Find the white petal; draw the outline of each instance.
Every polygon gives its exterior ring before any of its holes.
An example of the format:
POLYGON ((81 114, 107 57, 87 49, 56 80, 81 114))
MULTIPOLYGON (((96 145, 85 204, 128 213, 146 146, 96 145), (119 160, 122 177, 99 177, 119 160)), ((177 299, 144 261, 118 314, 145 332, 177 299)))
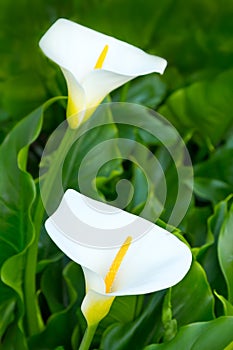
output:
POLYGON ((93 107, 98 105, 104 98, 108 94, 113 90, 119 87, 135 77, 124 75, 118 74, 111 71, 107 71, 102 69, 100 70, 95 70, 90 73, 84 78, 83 83, 83 88, 85 92, 86 97, 86 101, 87 108, 93 107))
POLYGON ((97 249, 88 247, 80 244, 76 242, 67 236, 61 229, 57 224, 53 217, 46 220, 45 225, 47 231, 51 238, 54 242, 69 258, 82 266, 87 268, 92 271, 101 276, 103 280, 114 257, 114 253, 116 254, 117 249, 113 252, 109 249, 97 249))
POLYGON ((39 45, 46 55, 60 66, 70 71, 81 84, 84 77, 93 70, 98 59, 105 45, 109 45, 109 49, 103 64, 103 69, 108 70, 123 75, 137 76, 154 72, 163 73, 167 63, 164 59, 156 56, 150 55, 131 45, 73 22, 65 19, 59 19, 53 24, 41 39, 39 45))
POLYGON ((101 275, 97 274, 97 273, 83 266, 82 267, 84 273, 86 288, 86 292, 90 291, 88 290, 93 290, 101 294, 105 294, 106 287, 105 284, 104 280, 101 275))
MULTIPOLYGON (((142 234, 150 228, 153 224, 146 220, 117 208, 87 197, 74 190, 70 189, 65 192, 65 193, 59 207, 49 219, 48 221, 55 225, 60 231, 64 235, 72 241, 92 246, 94 245, 95 238, 98 246, 107 247, 111 247, 114 241, 114 246, 120 246, 125 239, 125 236, 129 234, 129 230, 139 230, 143 231, 142 234)), ((130 234, 134 236, 134 231, 130 234)))
POLYGON ((117 73, 123 75, 128 75, 134 77, 141 75, 145 75, 154 72, 161 73, 162 75, 167 65, 167 61, 162 58, 157 56, 151 55, 136 47, 127 43, 121 41, 111 37, 111 41, 108 43, 109 47, 108 53, 104 62, 103 69, 117 73))
POLYGON ((132 295, 149 293, 153 291, 165 289, 174 285, 181 281, 188 271, 191 265, 192 260, 192 256, 189 248, 173 235, 156 225, 154 225, 151 231, 132 243, 132 245, 128 250, 126 255, 121 265, 112 288, 113 292, 112 295, 132 295))
POLYGON ((84 117, 84 111, 86 107, 86 100, 85 93, 82 86, 80 85, 71 72, 66 69, 61 67, 63 73, 65 77, 67 83, 68 93, 67 116, 69 119, 71 127, 76 128, 82 121, 84 117))
POLYGON ((109 232, 111 239, 111 228, 115 227, 114 233, 120 236, 123 232, 124 237, 120 237, 120 244, 122 244, 127 236, 136 231, 135 224, 139 232, 135 232, 140 236, 140 230, 143 230, 144 235, 140 238, 134 240, 131 244, 123 260, 112 287, 112 292, 108 295, 129 295, 147 293, 169 287, 179 282, 189 270, 192 259, 191 253, 188 247, 173 235, 161 228, 143 219, 131 214, 105 204, 97 202, 84 196, 73 190, 67 190, 58 209, 46 222, 46 229, 51 237, 61 250, 73 260, 80 264, 84 267, 84 272, 87 279, 87 288, 95 290, 99 293, 104 294, 104 288, 103 281, 119 249, 118 247, 114 248, 96 248, 90 247, 80 244, 83 238, 88 242, 88 233, 91 233, 89 244, 91 239, 96 240, 95 232, 102 233, 107 241, 109 237, 106 234, 106 227, 109 232), (122 227, 118 226, 122 218, 122 227), (85 227, 86 219, 89 224, 85 227), (94 229, 90 231, 90 224, 94 229), (123 231, 127 227, 127 233, 123 231), (82 234, 86 232, 86 236, 82 234))
POLYGON ((40 40, 39 44, 44 53, 52 60, 62 67, 70 71, 80 83, 84 76, 89 72, 94 69, 95 64, 103 48, 105 40, 102 40, 102 35, 90 29, 68 20, 64 19, 59 19, 53 24, 40 40))
MULTIPOLYGON (((64 195, 62 200, 58 208, 53 215, 46 220, 45 225, 47 231, 52 239, 61 250, 71 259, 90 270, 95 272, 104 278, 119 248, 105 249, 101 249, 89 247, 95 238, 99 241, 95 233, 103 233, 102 240, 107 240, 107 245, 111 243, 111 237, 106 237, 106 232, 110 231, 114 228, 114 234, 118 234, 122 225, 130 225, 134 216, 130 217, 129 214, 119 209, 91 199, 73 190, 67 190, 64 195), (111 220, 114 216, 115 220, 111 220)), ((123 234, 119 239, 119 245, 125 240, 123 234)))

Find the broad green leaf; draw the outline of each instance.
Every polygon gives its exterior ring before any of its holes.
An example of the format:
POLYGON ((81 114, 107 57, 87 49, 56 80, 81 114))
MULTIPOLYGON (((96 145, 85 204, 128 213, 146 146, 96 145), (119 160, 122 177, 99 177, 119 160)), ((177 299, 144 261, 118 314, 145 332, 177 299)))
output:
POLYGON ((224 221, 224 218, 227 212, 228 201, 230 200, 230 197, 225 200, 217 204, 214 209, 214 213, 209 217, 208 222, 208 234, 210 238, 206 245, 200 248, 197 255, 197 260, 201 263, 205 270, 207 275, 208 280, 212 288, 216 290, 220 294, 226 296, 226 285, 220 267, 218 258, 217 249, 218 239, 221 228, 224 221))
POLYGON ((133 321, 138 315, 138 314, 141 310, 143 300, 143 296, 122 296, 124 297, 119 297, 115 299, 110 311, 109 315, 103 321, 104 327, 102 328, 106 328, 108 324, 112 323, 117 322, 125 323, 133 321), (140 308, 139 310, 137 309, 140 308))
POLYGON ((16 349, 25 350, 29 350, 26 338, 19 326, 16 324, 14 324, 9 327, 8 328, 1 343, 0 344, 0 350, 11 350, 16 349))
POLYGON ((152 294, 140 315, 135 321, 129 323, 121 324, 115 324, 109 327, 105 332, 102 339, 100 346, 101 350, 127 350, 130 348, 137 350, 141 350, 143 346, 145 346, 151 338, 156 333, 160 332, 161 326, 161 321, 159 315, 161 311, 161 301, 163 297, 164 293, 163 291, 152 294))
MULTIPOLYGON (((154 33, 150 45, 153 49, 153 53, 159 53, 168 59, 169 66, 175 67, 188 81, 196 79, 200 76, 204 76, 210 74, 215 75, 216 71, 220 71, 228 67, 232 67, 233 50, 232 49, 232 26, 231 15, 233 8, 232 3, 228 1, 224 2, 224 8, 218 3, 207 0, 203 1, 190 1, 185 8, 182 0, 178 0, 174 3, 173 1, 165 1, 161 4, 162 10, 158 19, 155 23, 154 33), (187 23, 190 29, 187 32, 187 23), (166 22, 166 26, 161 24, 166 22), (203 15, 199 17, 200 12, 203 15), (207 30, 211 27, 212 30, 207 30)), ((175 80, 171 82, 175 85, 175 80)))
POLYGON ((187 213, 183 221, 182 222, 182 231, 186 233, 186 238, 187 236, 188 241, 193 248, 196 247, 200 247, 209 242, 210 238, 208 234, 207 220, 211 214, 211 209, 208 207, 202 207, 192 206, 188 212, 187 213))
POLYGON ((182 134, 187 128, 195 131, 196 141, 201 145, 210 141, 215 146, 226 134, 229 128, 233 127, 232 118, 232 111, 228 102, 231 97, 231 89, 233 81, 233 70, 229 70, 220 74, 215 77, 205 81, 197 82, 189 86, 174 92, 167 100, 164 106, 159 109, 159 112, 170 120, 173 124, 182 134))
POLYGON ((233 306, 227 299, 226 300, 223 296, 219 295, 216 291, 215 294, 221 302, 223 306, 224 314, 226 316, 233 316, 233 306))
POLYGON ((230 141, 232 141, 232 136, 224 145, 220 147, 210 154, 210 157, 205 161, 195 165, 195 174, 197 178, 214 179, 220 181, 232 186, 233 182, 233 166, 231 161, 233 149, 233 146, 230 141))
POLYGON ((194 168, 195 174, 194 193, 200 198, 211 202, 215 204, 219 201, 222 200, 232 193, 233 183, 233 176, 232 157, 233 147, 231 142, 232 138, 231 136, 226 143, 217 149, 212 153, 208 159, 200 163, 196 164, 194 168))
POLYGON ((135 103, 143 105, 153 109, 157 107, 165 96, 166 91, 166 87, 164 83, 159 76, 154 74, 150 74, 152 75, 145 76, 138 78, 127 84, 123 87, 117 91, 112 93, 114 102, 124 102, 135 103))
MULTIPOLYGON (((0 208, 3 218, 0 222, 0 232, 1 256, 1 280, 4 282, 0 284, 1 291, 0 295, 2 295, 10 288, 15 292, 15 296, 18 300, 18 308, 17 319, 21 319, 24 312, 23 292, 24 294, 25 271, 31 262, 26 260, 27 252, 35 237, 34 227, 32 223, 31 211, 36 192, 35 185, 31 175, 26 171, 28 147, 37 137, 41 129, 44 109, 48 107, 54 100, 50 100, 19 122, 6 138, 0 147, 0 165, 1 169, 0 178, 0 208)), ((27 310, 32 302, 27 294, 25 298, 27 310)), ((37 310, 34 310, 33 318, 39 320, 39 314, 37 317, 37 310)), ((31 322, 27 326, 32 329, 38 327, 31 322)), ((27 287, 26 293, 30 292, 27 287)))
MULTIPOLYGON (((209 201, 215 204, 216 204, 224 198, 228 196, 232 191, 232 186, 223 181, 221 181, 217 179, 211 178, 213 179, 207 178, 197 177, 195 178, 194 189, 194 193, 199 197, 207 201, 209 201)), ((214 176, 214 174, 211 175, 214 176)))
POLYGON ((0 306, 0 313, 1 317, 0 322, 0 340, 8 326, 14 319, 15 300, 14 299, 10 299, 12 300, 1 301, 0 306))
POLYGON ((61 311, 64 307, 63 303, 64 301, 64 282, 62 278, 62 269, 63 265, 61 260, 57 262, 52 264, 52 263, 47 267, 42 275, 41 280, 41 291, 43 294, 45 298, 51 313, 55 313, 61 311))
POLYGON ((69 310, 69 312, 65 310, 55 314, 51 316, 45 329, 42 333, 39 333, 31 337, 28 342, 30 350, 54 350, 58 346, 60 346, 64 344, 65 348, 71 349, 71 340, 72 332, 74 325, 73 311, 69 310))
POLYGON ((47 267, 52 263, 54 263, 62 259, 63 255, 63 254, 58 248, 48 235, 44 226, 41 227, 40 239, 38 249, 38 258, 37 269, 37 273, 41 273, 47 267))
POLYGON ((192 350, 203 350, 207 349, 216 350, 222 350, 233 341, 233 336, 232 330, 233 324, 233 317, 220 317, 220 318, 207 322, 203 322, 191 324, 180 329, 176 337, 172 341, 168 343, 151 345, 143 349, 146 350, 175 350, 179 349, 192 350))
POLYGON ((233 350, 233 340, 228 346, 223 349, 225 350, 233 350))
POLYGON ((70 306, 75 305, 76 301, 78 305, 80 305, 84 297, 85 291, 85 286, 83 272, 81 266, 73 262, 69 262, 63 270, 63 274, 67 287, 67 294, 69 298, 70 302, 70 306))
POLYGON ((207 280, 206 275, 204 270, 198 262, 194 261, 191 268, 188 273, 180 283, 175 286, 171 288, 171 302, 172 306, 173 316, 177 321, 179 326, 187 324, 193 322, 210 320, 214 318, 214 298, 207 280))
MULTIPOLYGON (((78 320, 76 316, 76 311, 79 306, 84 293, 84 289, 82 272, 80 266, 70 261, 63 270, 63 275, 65 282, 63 285, 57 281, 54 287, 51 288, 48 279, 48 275, 51 271, 53 267, 52 264, 46 269, 48 269, 43 280, 43 293, 45 293, 46 299, 51 307, 52 311, 54 311, 49 318, 43 331, 35 335, 29 339, 29 348, 32 350, 53 350, 57 347, 62 346, 66 349, 71 349, 71 344, 72 334, 76 326, 77 340, 79 340, 79 329, 78 320), (63 290, 55 290, 58 285, 63 290), (57 303, 56 297, 58 297, 59 303, 57 303), (63 298, 63 308, 61 304, 63 298), (62 298, 60 297, 62 292, 62 298)), ((58 269, 55 275, 58 275, 59 271, 58 269)))
POLYGON ((232 277, 233 265, 233 233, 232 235, 233 229, 233 205, 232 205, 227 214, 220 232, 218 244, 218 253, 219 261, 221 268, 223 274, 227 285, 228 296, 228 300, 232 303, 233 303, 233 281, 232 277))
POLYGON ((112 325, 117 323, 120 324, 128 324, 136 319, 139 315, 142 310, 143 304, 144 296, 127 296, 117 297, 114 301, 111 308, 109 313, 101 322, 97 329, 95 337, 95 342, 98 343, 101 341, 102 336, 106 329, 112 325))
MULTIPOLYGON (((34 230, 31 219, 31 207, 35 197, 35 186, 32 177, 26 172, 25 165, 25 158, 19 156, 20 151, 34 141, 38 135, 42 124, 43 110, 43 105, 20 122, 12 131, 4 141, 0 148, 0 163, 1 167, 0 180, 0 206, 3 217, 0 224, 0 238, 2 242, 12 248, 7 250, 10 254, 6 256, 1 269, 1 277, 4 284, 1 284, 2 289, 1 294, 2 294, 6 285, 11 287, 17 294, 21 301, 19 305, 20 315, 21 318, 23 314, 23 293, 22 286, 24 279, 26 256, 26 251, 34 238, 34 230)), ((26 157, 26 151, 24 155, 26 157)))
POLYGON ((132 181, 135 191, 131 202, 127 209, 138 214, 143 207, 144 211, 140 215, 149 220, 154 221, 161 215, 162 220, 174 225, 174 221, 178 221, 182 219, 191 198, 192 178, 192 169, 187 159, 187 163, 185 163, 185 156, 187 156, 184 144, 180 139, 176 130, 164 120, 159 117, 151 118, 149 110, 144 110, 145 116, 141 113, 142 120, 141 123, 142 130, 137 129, 136 141, 143 145, 139 150, 135 145, 132 149, 128 159, 133 162, 132 171, 132 181), (149 150, 151 145, 153 146, 153 151, 149 150), (148 111, 148 116, 145 112, 148 111))

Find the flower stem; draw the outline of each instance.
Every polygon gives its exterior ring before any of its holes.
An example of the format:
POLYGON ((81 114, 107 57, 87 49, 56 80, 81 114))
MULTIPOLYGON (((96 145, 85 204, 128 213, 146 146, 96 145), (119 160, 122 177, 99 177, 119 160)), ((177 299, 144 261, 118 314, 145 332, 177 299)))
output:
MULTIPOLYGON (((37 302, 36 291, 35 278, 37 261, 37 257, 38 243, 40 231, 35 227, 35 235, 34 240, 31 245, 28 251, 27 258, 27 262, 25 268, 25 301, 27 320, 27 329, 28 335, 32 335, 38 333, 43 327, 43 323, 42 319, 37 302)), ((35 222, 41 222, 43 218, 44 211, 42 203, 40 197, 39 200, 35 216, 35 222)))
POLYGON ((84 335, 84 336, 80 345, 79 350, 87 350, 89 349, 95 333, 98 325, 98 322, 97 324, 91 325, 87 327, 85 332, 84 335))

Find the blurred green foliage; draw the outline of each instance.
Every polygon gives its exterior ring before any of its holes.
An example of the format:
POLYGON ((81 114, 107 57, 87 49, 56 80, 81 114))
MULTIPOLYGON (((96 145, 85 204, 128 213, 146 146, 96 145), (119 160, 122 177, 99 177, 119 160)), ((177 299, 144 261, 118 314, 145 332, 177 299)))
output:
MULTIPOLYGON (((194 165, 194 194, 190 207, 178 230, 191 246, 194 258, 192 268, 184 280, 170 290, 139 297, 124 297, 116 299, 109 314, 100 324, 95 337, 93 346, 101 350, 141 350, 148 345, 147 349, 192 349, 205 350, 209 348, 217 350, 232 349, 233 284, 232 242, 233 222, 232 202, 233 184, 233 110, 231 106, 233 83, 233 2, 229 0, 220 2, 211 0, 166 0, 159 2, 152 0, 67 0, 17 0, 1 0, 0 5, 0 126, 0 142, 5 139, 0 148, 0 203, 2 218, 0 224, 0 350, 7 350, 68 350, 77 348, 85 328, 85 323, 79 308, 84 292, 84 281, 80 267, 67 259, 52 243, 42 228, 39 249, 36 292, 42 316, 41 326, 37 332, 31 331, 27 311, 29 300, 25 292, 26 274, 25 269, 29 249, 37 231, 41 230, 35 219, 34 206, 39 200, 37 184, 38 164, 46 138, 65 118, 65 100, 60 100, 47 110, 42 104, 50 98, 66 94, 66 85, 58 68, 44 57, 38 46, 39 39, 57 18, 64 17, 121 39, 168 60, 168 67, 163 76, 154 75, 138 78, 112 93, 111 100, 139 103, 157 110, 173 123, 185 140, 194 165)), ((123 177, 131 179, 137 190, 129 209, 135 213, 145 204, 145 181, 139 169, 122 162, 109 163, 97 179, 98 188, 103 196, 112 196, 117 181, 123 177)), ((166 164, 166 155, 148 134, 134 130, 119 128, 112 125, 84 141, 81 150, 83 154, 100 139, 122 135, 131 139, 139 140, 148 147, 166 164)), ((67 161, 64 166, 64 183, 72 186, 71 170, 67 161)), ((171 171, 169 181, 172 198, 175 178, 171 171)))
MULTIPOLYGON (((232 37, 233 27, 232 17, 233 5, 230 0, 221 2, 207 0, 203 1, 197 0, 185 3, 181 0, 167 0, 157 3, 153 0, 142 1, 120 0, 71 0, 67 1, 21 0, 14 2, 10 0, 1 0, 0 9, 0 21, 1 25, 0 42, 0 55, 1 59, 0 74, 0 108, 1 138, 3 138, 14 123, 50 97, 66 93, 66 87, 57 68, 44 57, 38 46, 39 39, 54 21, 60 17, 65 17, 97 30, 126 41, 150 52, 165 57, 168 61, 168 67, 165 75, 160 79, 166 86, 166 96, 179 87, 184 88, 194 82, 213 79, 217 74, 232 68, 233 54, 233 41, 232 37)), ((223 93, 222 86, 218 86, 213 98, 217 98, 218 92, 223 93)), ((51 120, 51 128, 60 120, 58 115, 55 120, 51 120)), ((188 126, 184 122, 182 126, 188 126)), ((207 92, 201 90, 202 94, 207 92)))

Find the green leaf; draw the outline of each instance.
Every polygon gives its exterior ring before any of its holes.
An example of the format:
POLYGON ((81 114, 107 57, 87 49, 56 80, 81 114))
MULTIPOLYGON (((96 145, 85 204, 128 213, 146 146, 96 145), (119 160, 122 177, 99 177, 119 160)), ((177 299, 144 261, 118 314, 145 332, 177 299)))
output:
POLYGON ((224 314, 226 316, 233 316, 233 305, 227 300, 223 297, 224 296, 219 295, 216 291, 215 294, 221 302, 223 306, 224 314))
POLYGON ((228 299, 232 304, 233 302, 233 281, 232 277, 233 265, 233 234, 232 236, 233 228, 233 205, 232 205, 225 219, 219 236, 218 247, 218 253, 219 261, 221 268, 223 274, 227 285, 228 295, 228 299))
POLYGON ((161 325, 161 321, 159 315, 161 311, 161 301, 164 295, 164 291, 152 294, 148 302, 144 307, 142 312, 138 318, 135 321, 123 324, 114 324, 107 329, 103 336, 100 346, 101 349, 106 350, 110 349, 113 350, 127 350, 130 348, 137 350, 141 350, 148 342, 155 333, 160 332, 161 325))
POLYGON ((57 275, 61 281, 58 267, 56 268, 56 272, 52 278, 52 282, 56 283, 52 287, 48 279, 54 266, 51 264, 47 269, 43 278, 43 292, 50 307, 53 312, 50 316, 43 331, 33 336, 29 340, 29 348, 32 350, 53 350, 59 346, 64 346, 65 349, 71 349, 71 344, 72 334, 75 328, 76 336, 75 343, 79 342, 80 330, 76 313, 77 309, 79 306, 84 295, 84 289, 83 276, 80 265, 70 261, 63 270, 63 277, 65 281, 65 284, 60 281, 55 281, 57 275), (56 286, 60 288, 60 290, 56 290, 56 286))
POLYGON ((61 272, 62 272, 62 261, 58 261, 58 262, 52 264, 52 263, 47 267, 42 275, 41 280, 41 291, 45 297, 46 300, 50 311, 51 313, 55 313, 61 311, 64 307, 63 303, 63 299, 64 285, 61 272))
POLYGON ((201 144, 206 144, 210 142, 214 145, 218 143, 226 134, 233 125, 232 120, 232 111, 228 102, 231 97, 231 88, 233 81, 233 70, 229 70, 220 74, 215 77, 205 81, 197 82, 189 86, 174 92, 167 100, 164 106, 159 109, 160 113, 170 120, 173 124, 181 133, 188 129, 190 130, 194 130, 196 135, 196 141, 201 144))
POLYGON ((122 324, 126 324, 132 322, 137 318, 141 311, 143 306, 143 302, 144 296, 123 296, 115 298, 115 299, 108 315, 103 319, 98 327, 96 332, 95 339, 97 345, 101 340, 102 336, 106 329, 112 325, 116 323, 122 324))
POLYGON ((9 299, 11 300, 8 300, 1 302, 0 307, 0 312, 1 316, 0 323, 0 340, 8 326, 14 319, 15 300, 13 299, 9 299))
POLYGON ((214 298, 207 280, 206 275, 204 270, 198 262, 194 261, 191 268, 188 273, 180 283, 175 286, 171 288, 171 300, 173 313, 173 317, 177 320, 179 326, 187 324, 193 322, 210 320, 214 318, 214 312, 213 314, 214 304, 214 298))
POLYGON ((232 141, 232 137, 230 137, 227 142, 210 154, 210 157, 206 160, 200 163, 196 164, 194 168, 195 174, 194 192, 198 197, 211 202, 215 204, 219 201, 222 200, 232 193, 233 180, 232 155, 233 150, 232 141))
POLYGON ((186 236, 188 240, 188 241, 193 248, 196 247, 200 247, 207 243, 209 243, 210 237, 208 233, 207 220, 211 214, 211 209, 208 207, 200 207, 192 206, 187 213, 183 221, 182 222, 182 228, 183 232, 186 232, 186 236))
MULTIPOLYGON (((139 214, 149 220, 154 221, 161 215, 162 220, 173 224, 182 219, 185 212, 185 206, 189 204, 189 197, 191 200, 192 176, 192 169, 188 161, 188 156, 185 160, 185 150, 184 143, 182 143, 176 130, 162 119, 149 117, 150 112, 146 109, 145 116, 141 122, 143 133, 137 128, 137 142, 144 143, 146 147, 142 146, 139 148, 133 146, 128 159, 134 163, 132 167, 132 180, 135 190, 131 203, 126 209, 138 214, 143 207, 144 211, 139 214), (153 151, 150 150, 150 145, 153 145, 153 151), (155 134, 156 138, 154 134, 151 130, 156 130, 155 134)), ((143 117, 141 112, 141 118, 143 117)))
MULTIPOLYGON (((3 258, 1 270, 1 278, 4 284, 1 284, 2 289, 1 293, 3 293, 6 285, 11 287, 17 294, 18 299, 20 299, 18 319, 23 316, 23 292, 22 285, 24 280, 25 266, 25 257, 26 251, 34 238, 34 230, 31 218, 31 209, 35 196, 35 186, 32 177, 27 173, 25 168, 27 152, 19 154, 22 149, 26 149, 37 137, 42 124, 43 110, 43 105, 20 122, 12 131, 4 141, 0 148, 0 164, 1 168, 0 179, 0 209, 4 216, 4 220, 0 221, 0 242, 3 242, 4 246, 8 245, 8 249, 4 250, 9 254, 3 258)), ((4 249, 2 245, 0 250, 4 249)))
POLYGON ((8 328, 4 336, 4 338, 2 342, 0 344, 0 350, 11 350, 16 349, 25 350, 29 350, 27 343, 26 338, 19 326, 16 324, 14 324, 9 327, 8 328))
POLYGON ((35 335, 30 338, 28 342, 30 350, 53 350, 58 346, 60 346, 64 344, 65 348, 71 348, 71 340, 72 332, 74 325, 74 321, 73 312, 61 311, 62 312, 52 315, 44 331, 35 335))
POLYGON ((140 104, 154 109, 159 105, 165 96, 166 90, 166 85, 162 81, 160 77, 154 74, 144 76, 130 82, 123 87, 117 91, 112 93, 114 102, 127 102, 140 104))
POLYGON ((233 325, 233 317, 221 317, 217 319, 212 321, 191 324, 180 329, 177 335, 172 341, 168 343, 151 345, 143 349, 146 350, 175 350, 179 349, 192 350, 205 350, 203 349, 221 350, 229 344, 233 339, 232 329, 233 325))
MULTIPOLYGON (((0 178, 0 210, 3 215, 3 220, 0 221, 0 235, 1 279, 3 283, 0 284, 0 296, 8 292, 10 287, 14 294, 18 302, 17 320, 21 323, 24 312, 24 293, 28 291, 24 284, 25 280, 25 270, 27 269, 26 258, 27 252, 35 237, 35 235, 31 212, 36 193, 35 185, 32 176, 26 171, 27 161, 28 147, 37 137, 41 129, 44 109, 57 99, 47 102, 18 123, 5 139, 0 148, 0 165, 1 169, 0 178)), ((32 301, 27 294, 25 298, 26 309, 31 306, 32 301)), ((38 318, 38 322, 40 322, 36 309, 33 313, 33 319, 38 318)), ((31 322, 26 326, 34 327, 31 322)))
POLYGON ((195 176, 199 178, 211 179, 215 179, 225 183, 232 186, 233 182, 233 175, 232 177, 233 170, 233 166, 231 160, 232 153, 233 149, 233 145, 231 144, 232 138, 231 136, 225 144, 218 148, 213 152, 211 153, 209 158, 205 161, 200 163, 195 166, 195 176))
MULTIPOLYGON (((194 188, 194 192, 198 197, 216 204, 224 198, 225 198, 231 193, 232 189, 232 187, 228 184, 223 181, 218 180, 213 178, 211 179, 199 177, 195 177, 194 188)), ((214 174, 211 175, 214 176, 214 174)))
POLYGON ((223 349, 225 350, 233 350, 233 342, 231 342, 228 346, 223 349))
POLYGON ((230 197, 225 200, 217 204, 214 208, 214 212, 209 218, 207 222, 208 226, 208 234, 209 238, 207 244, 206 244, 198 250, 197 259, 202 265, 205 270, 210 284, 213 290, 214 288, 219 293, 225 296, 226 292, 226 285, 220 268, 217 251, 218 239, 221 228, 224 221, 224 218, 227 212, 228 201, 230 200, 230 197))

